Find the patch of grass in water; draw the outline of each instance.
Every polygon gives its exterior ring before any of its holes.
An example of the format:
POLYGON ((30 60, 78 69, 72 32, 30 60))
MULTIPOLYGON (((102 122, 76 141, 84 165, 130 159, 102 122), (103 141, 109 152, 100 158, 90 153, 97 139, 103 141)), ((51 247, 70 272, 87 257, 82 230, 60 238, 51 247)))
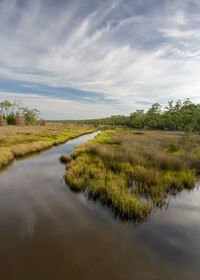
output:
POLYGON ((66 154, 62 154, 60 157, 60 162, 63 163, 68 163, 70 160, 70 156, 66 154))
POLYGON ((92 198, 100 200, 104 204, 111 206, 122 217, 139 220, 145 219, 153 210, 166 204, 166 199, 168 194, 174 194, 184 189, 192 189, 195 183, 196 177, 199 171, 200 163, 200 159, 195 149, 199 143, 200 137, 195 136, 191 140, 193 144, 189 146, 188 143, 182 144, 179 149, 184 151, 174 156, 174 148, 172 153, 165 149, 173 142, 178 143, 182 136, 181 134, 150 132, 143 134, 133 133, 132 129, 129 134, 118 129, 105 131, 86 143, 78 146, 74 150, 67 165, 66 181, 73 190, 80 191, 87 191, 92 198), (135 187, 130 191, 133 181, 135 182, 135 187))

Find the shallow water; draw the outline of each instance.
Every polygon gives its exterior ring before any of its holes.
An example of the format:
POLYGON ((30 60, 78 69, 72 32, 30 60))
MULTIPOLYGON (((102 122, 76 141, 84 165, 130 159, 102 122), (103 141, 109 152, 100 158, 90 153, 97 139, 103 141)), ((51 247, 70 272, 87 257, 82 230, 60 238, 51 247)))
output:
POLYGON ((145 223, 138 225, 127 223, 114 219, 112 212, 104 207, 99 203, 87 199, 86 195, 73 193, 65 184, 63 177, 65 170, 65 166, 60 164, 59 157, 64 152, 69 154, 75 146, 94 137, 95 133, 69 141, 63 145, 52 149, 39 155, 22 160, 14 162, 12 166, 0 173, 0 279, 22 280, 83 279, 103 279, 146 279, 150 280, 181 279, 200 279, 200 193, 197 188, 190 192, 184 192, 170 199, 168 209, 163 209, 155 214, 145 223))

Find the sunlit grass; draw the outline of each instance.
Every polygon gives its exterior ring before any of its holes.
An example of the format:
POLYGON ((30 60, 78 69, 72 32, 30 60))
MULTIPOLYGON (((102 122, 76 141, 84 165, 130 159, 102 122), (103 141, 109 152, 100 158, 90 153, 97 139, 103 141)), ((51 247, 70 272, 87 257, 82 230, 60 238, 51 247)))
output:
POLYGON ((18 126, 8 126, 0 127, 0 168, 7 165, 10 162, 16 157, 20 157, 46 149, 52 146, 64 143, 68 140, 93 131, 95 130, 91 127, 86 126, 66 125, 61 125, 54 123, 56 124, 49 124, 46 126, 26 126, 22 127, 18 126))

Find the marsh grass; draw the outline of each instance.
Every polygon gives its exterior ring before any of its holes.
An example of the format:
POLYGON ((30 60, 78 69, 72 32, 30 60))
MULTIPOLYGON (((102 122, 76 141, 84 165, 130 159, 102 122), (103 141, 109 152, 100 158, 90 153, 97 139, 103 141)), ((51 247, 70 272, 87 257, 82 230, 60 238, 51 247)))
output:
POLYGON ((68 163, 70 160, 70 156, 66 154, 62 154, 60 157, 60 162, 63 163, 68 163))
POLYGON ((46 126, 27 126, 23 127, 17 126, 8 126, 0 127, 0 168, 5 166, 9 164, 14 158, 18 157, 22 157, 29 154, 38 152, 59 144, 63 143, 70 139, 92 132, 96 129, 86 126, 77 126, 69 125, 49 124, 46 126))
POLYGON ((193 189, 196 178, 200 171, 200 152, 199 148, 200 140, 200 135, 194 135, 183 141, 184 133, 178 133, 156 132, 147 131, 140 133, 130 129, 119 129, 105 131, 100 134, 90 141, 75 148, 67 165, 66 180, 70 187, 77 191, 87 191, 93 198, 98 199, 103 203, 109 205, 119 213, 123 217, 132 218, 140 220, 144 219, 149 215, 154 208, 164 206, 168 194, 175 194, 184 189, 193 189), (134 181, 134 188, 130 188, 133 186, 134 181))

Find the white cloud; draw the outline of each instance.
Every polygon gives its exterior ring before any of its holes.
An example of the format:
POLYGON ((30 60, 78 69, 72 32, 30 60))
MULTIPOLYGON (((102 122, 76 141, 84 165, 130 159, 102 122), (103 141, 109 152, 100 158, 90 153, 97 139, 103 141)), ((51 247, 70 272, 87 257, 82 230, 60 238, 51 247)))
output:
MULTIPOLYGON (((109 116, 113 114, 118 114, 118 110, 111 105, 88 103, 82 103, 77 101, 58 99, 40 95, 23 93, 18 93, 6 92, 0 91, 0 100, 19 100, 23 102, 25 106, 32 108, 38 108, 42 114, 41 113, 41 117, 45 119, 55 119, 59 120, 64 119, 87 119, 89 115, 91 118, 109 116)), ((127 111, 125 107, 122 113, 126 114, 127 111)))
POLYGON ((182 10, 178 10, 175 15, 174 20, 175 22, 181 25, 186 25, 187 23, 187 19, 185 14, 182 10))
MULTIPOLYGON (((126 16, 120 13, 120 1, 111 1, 98 6, 93 10, 80 13, 81 8, 86 6, 81 6, 76 2, 61 9, 52 16, 52 12, 40 1, 27 1, 27 6, 22 8, 17 7, 16 1, 2 1, 0 12, 0 22, 1 26, 0 33, 0 75, 1 79, 8 79, 21 81, 25 84, 31 82, 53 87, 65 87, 101 93, 104 98, 116 100, 122 105, 121 110, 110 105, 88 105, 85 113, 84 109, 86 105, 77 100, 76 105, 71 101, 63 101, 69 109, 74 106, 81 112, 81 105, 84 111, 77 116, 82 117, 93 117, 93 106, 100 115, 109 115, 115 112, 123 113, 125 108, 129 111, 139 108, 137 103, 143 102, 165 102, 170 98, 182 98, 198 96, 200 85, 198 74, 200 70, 199 57, 199 34, 200 30, 199 26, 191 27, 194 23, 192 18, 188 12, 181 9, 174 10, 174 14, 166 14, 161 17, 159 8, 154 14, 126 16)), ((42 110, 51 110, 53 116, 56 112, 49 98, 42 96, 40 100, 37 94, 34 98, 34 105, 43 104, 42 110), (49 105, 45 105, 45 99, 49 105)), ((62 102, 57 98, 58 103, 60 107, 62 102)))
POLYGON ((200 30, 182 30, 178 29, 174 28, 176 29, 160 29, 160 31, 165 35, 163 36, 179 39, 190 39, 194 37, 199 38, 200 32, 200 30))

